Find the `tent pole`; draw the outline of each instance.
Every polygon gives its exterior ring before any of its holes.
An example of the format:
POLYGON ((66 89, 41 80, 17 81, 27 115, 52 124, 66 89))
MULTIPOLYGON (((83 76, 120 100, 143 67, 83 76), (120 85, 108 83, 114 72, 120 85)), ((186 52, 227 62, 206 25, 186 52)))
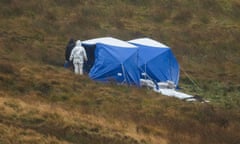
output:
POLYGON ((124 79, 122 83, 126 82, 126 77, 125 70, 123 64, 121 64, 123 75, 124 79))
POLYGON ((146 62, 145 64, 144 67, 145 65, 145 71, 144 69, 145 76, 144 74, 146 80, 147 71, 146 73, 146 62))

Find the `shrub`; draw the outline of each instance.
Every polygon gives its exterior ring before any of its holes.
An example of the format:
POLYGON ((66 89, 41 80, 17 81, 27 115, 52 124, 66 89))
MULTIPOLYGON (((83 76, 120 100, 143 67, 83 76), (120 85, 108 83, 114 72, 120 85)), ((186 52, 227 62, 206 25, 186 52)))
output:
POLYGON ((185 24, 189 22, 192 18, 193 17, 192 12, 188 9, 183 9, 179 11, 178 12, 173 18, 173 23, 180 24, 185 24))
POLYGON ((152 12, 152 17, 155 22, 162 22, 171 16, 171 11, 166 9, 162 7, 155 7, 153 8, 151 14, 152 12))
POLYGON ((240 2, 237 0, 236 0, 232 2, 232 13, 235 18, 237 18, 237 20, 239 20, 240 10, 240 2))
POLYGON ((15 69, 11 63, 4 62, 0 62, 0 73, 9 74, 14 74, 16 70, 15 69))
POLYGON ((39 82, 41 83, 36 83, 34 87, 35 89, 35 90, 39 91, 44 95, 49 95, 50 91, 51 93, 52 88, 50 84, 46 82, 39 82))

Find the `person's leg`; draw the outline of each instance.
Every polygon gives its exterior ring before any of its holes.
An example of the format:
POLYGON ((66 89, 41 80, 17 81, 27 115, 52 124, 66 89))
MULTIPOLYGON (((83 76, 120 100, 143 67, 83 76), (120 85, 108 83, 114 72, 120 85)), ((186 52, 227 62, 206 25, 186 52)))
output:
POLYGON ((83 75, 83 63, 80 63, 79 66, 80 71, 80 75, 83 75))
POLYGON ((81 65, 82 64, 78 63, 78 74, 82 75, 81 74, 81 65))
POLYGON ((77 71, 79 71, 78 64, 79 63, 74 63, 74 70, 75 74, 76 74, 80 73, 77 71))

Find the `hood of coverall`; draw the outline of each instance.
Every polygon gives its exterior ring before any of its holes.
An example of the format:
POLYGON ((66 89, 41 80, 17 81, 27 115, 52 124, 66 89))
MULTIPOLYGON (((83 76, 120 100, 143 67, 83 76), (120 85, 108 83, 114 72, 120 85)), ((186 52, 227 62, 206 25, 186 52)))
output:
POLYGON ((77 46, 81 46, 81 41, 79 40, 77 40, 76 44, 77 46))

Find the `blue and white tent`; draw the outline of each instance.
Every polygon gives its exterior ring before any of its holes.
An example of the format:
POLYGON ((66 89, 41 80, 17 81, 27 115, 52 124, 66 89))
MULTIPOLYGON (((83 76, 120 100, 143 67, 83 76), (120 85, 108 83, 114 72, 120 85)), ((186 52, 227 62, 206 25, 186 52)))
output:
POLYGON ((128 41, 130 43, 135 45, 139 47, 139 55, 138 66, 140 70, 142 80, 143 79, 149 79, 157 83, 160 82, 165 82, 170 81, 174 82, 175 85, 178 85, 179 77, 180 73, 179 66, 177 60, 169 47, 161 43, 156 41, 149 38, 138 38, 140 39, 136 39, 128 41))
POLYGON ((119 83, 124 83, 132 85, 140 85, 140 75, 138 69, 137 63, 138 59, 138 47, 135 46, 127 42, 123 41, 110 37, 102 37, 104 38, 99 38, 88 40, 83 41, 82 44, 86 50, 87 55, 89 60, 88 61, 85 66, 85 70, 90 73, 89 74, 90 78, 94 80, 106 82, 104 81, 116 81, 119 83))

